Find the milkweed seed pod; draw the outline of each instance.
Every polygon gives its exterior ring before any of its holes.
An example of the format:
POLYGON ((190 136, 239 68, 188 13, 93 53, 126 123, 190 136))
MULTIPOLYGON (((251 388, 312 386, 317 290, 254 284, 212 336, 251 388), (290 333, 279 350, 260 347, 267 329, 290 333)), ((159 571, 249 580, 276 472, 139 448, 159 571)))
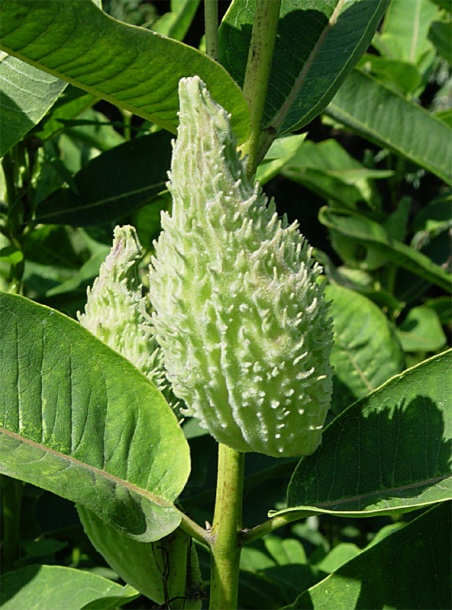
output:
POLYGON ((174 148, 169 187, 173 201, 172 215, 162 214, 162 229, 150 269, 150 292, 156 336, 162 350, 165 367, 175 394, 186 402, 186 415, 195 416, 216 440, 242 452, 254 451, 274 456, 309 455, 318 446, 331 395, 331 370, 329 359, 332 342, 332 330, 322 286, 317 282, 321 269, 313 260, 311 250, 295 225, 278 219, 275 208, 247 178, 244 163, 239 157, 227 112, 212 100, 205 86, 197 76, 179 81, 180 123, 174 148))
POLYGON ((78 314, 79 322, 99 339, 126 358, 155 384, 165 395, 168 401, 168 385, 161 362, 160 348, 155 340, 151 317, 146 309, 147 300, 142 295, 142 288, 138 273, 138 265, 142 257, 142 248, 135 230, 131 225, 114 228, 114 239, 112 249, 100 269, 99 275, 94 282, 92 289, 88 288, 88 297, 84 314, 78 314))

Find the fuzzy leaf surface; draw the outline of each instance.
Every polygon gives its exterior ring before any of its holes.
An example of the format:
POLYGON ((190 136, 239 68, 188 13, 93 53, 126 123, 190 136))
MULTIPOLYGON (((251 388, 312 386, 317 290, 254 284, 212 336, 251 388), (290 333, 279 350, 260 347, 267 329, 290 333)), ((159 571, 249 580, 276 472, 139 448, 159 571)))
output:
POLYGON ((450 185, 452 182, 452 150, 449 144, 452 132, 451 128, 421 107, 408 101, 370 76, 355 70, 348 77, 326 110, 326 114, 362 136, 433 173, 450 185))
POLYGON ((240 90, 224 69, 204 54, 175 40, 162 37, 148 30, 119 22, 105 14, 89 0, 9 0, 0 5, 0 47, 20 59, 73 84, 82 89, 174 132, 178 123, 177 117, 178 103, 177 86, 181 77, 198 74, 204 81, 215 99, 233 115, 232 122, 237 138, 241 141, 245 140, 248 132, 248 108, 240 90))
POLYGON ((324 512, 338 515, 369 516, 406 511, 452 498, 451 454, 452 444, 452 417, 448 384, 443 381, 450 378, 452 366, 452 349, 394 377, 379 388, 341 413, 325 430, 320 448, 312 456, 302 459, 294 473, 288 488, 288 508, 275 514, 298 511, 300 516, 324 512))
POLYGON ((300 595, 295 602, 281 610, 320 610, 325 608, 367 610, 371 608, 392 608, 416 610, 449 608, 452 602, 451 595, 450 547, 451 533, 451 503, 444 503, 427 511, 401 529, 386 537, 378 543, 370 546, 322 581, 300 595))
MULTIPOLYGON (((305 125, 324 109, 347 75, 367 48, 388 4, 386 0, 286 0, 282 0, 278 33, 265 109, 263 126, 275 128, 278 133, 292 131, 305 125)), ((256 0, 234 0, 222 23, 219 33, 220 61, 239 84, 243 85, 252 27, 255 17, 256 0)))
POLYGON ((0 351, 0 467, 3 474, 26 481, 85 506, 117 529, 141 541, 156 540, 174 530, 180 522, 180 515, 172 504, 184 487, 189 471, 189 449, 174 415, 156 388, 126 360, 99 341, 77 323, 57 312, 21 297, 3 293, 0 297, 0 325, 2 332, 0 351))

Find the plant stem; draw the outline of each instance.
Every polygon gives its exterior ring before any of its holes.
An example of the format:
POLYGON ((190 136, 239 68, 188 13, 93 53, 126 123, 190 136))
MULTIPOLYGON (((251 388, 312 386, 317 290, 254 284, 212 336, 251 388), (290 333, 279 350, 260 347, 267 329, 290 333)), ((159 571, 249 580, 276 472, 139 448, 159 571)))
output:
POLYGON ((266 151, 258 150, 262 127, 262 122, 276 39, 280 9, 281 0, 257 0, 255 17, 252 32, 243 88, 243 93, 250 109, 250 122, 251 130, 250 137, 243 147, 243 152, 248 155, 248 174, 253 176, 266 151))
POLYGON ((244 469, 244 454, 238 452, 225 445, 219 444, 217 490, 214 517, 212 528, 211 563, 210 610, 229 610, 237 608, 239 576, 239 569, 241 546, 240 534, 242 515, 242 504, 244 469))
POLYGON ((181 511, 182 516, 182 520, 180 526, 182 530, 189 535, 194 539, 203 544, 209 546, 211 543, 212 539, 209 531, 203 528, 195 522, 189 517, 181 511))
POLYGON ((244 530, 242 534, 242 545, 248 544, 290 523, 300 520, 301 518, 309 516, 309 514, 303 514, 299 511, 296 511, 273 517, 253 528, 248 530, 244 530))
POLYGON ((218 61, 218 0, 204 0, 205 29, 206 51, 207 55, 216 61, 218 61))

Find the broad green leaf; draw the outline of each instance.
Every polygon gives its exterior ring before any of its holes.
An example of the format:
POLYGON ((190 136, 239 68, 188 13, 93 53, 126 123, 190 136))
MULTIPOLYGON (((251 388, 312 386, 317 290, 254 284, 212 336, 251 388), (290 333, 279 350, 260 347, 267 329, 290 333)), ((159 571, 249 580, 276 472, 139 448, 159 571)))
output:
POLYGON ((421 107, 408 101, 370 76, 358 71, 353 71, 346 80, 326 110, 326 114, 362 136, 435 174, 447 183, 452 183, 452 150, 449 145, 452 133, 450 128, 421 107))
POLYGON ((343 257, 361 265, 365 269, 374 269, 389 261, 419 276, 449 292, 451 291, 451 275, 425 255, 389 236, 383 226, 355 212, 347 212, 340 210, 330 210, 322 207, 319 218, 332 232, 335 246, 343 257), (335 233, 341 238, 336 240, 335 233))
POLYGON ((407 352, 435 352, 441 349, 446 344, 447 340, 435 311, 429 307, 425 306, 413 307, 408 313, 407 316, 398 329, 398 336, 403 348, 407 352))
POLYGON ((378 387, 390 378, 404 369, 404 355, 394 329, 380 309, 363 295, 343 287, 329 284, 326 288, 326 297, 332 301, 331 309, 334 325, 334 342, 331 358, 335 373, 334 400, 345 406, 341 395, 346 394, 349 401, 361 398, 378 387))
MULTIPOLYGON (((278 32, 264 116, 264 127, 273 129, 278 133, 293 131, 305 125, 324 109, 361 55, 367 48, 388 4, 387 0, 322 0, 282 0, 278 32)), ((219 31, 220 51, 220 60, 238 83, 243 84, 252 26, 255 19, 256 0, 234 0, 224 18, 219 31)))
MULTIPOLYGON (((0 102, 2 127, 0 131, 0 158, 30 131, 43 117, 52 106, 67 86, 67 83, 54 76, 44 73, 40 70, 23 62, 15 57, 0 52, 0 102)), ((89 0, 94 2, 97 6, 101 8, 101 0, 89 0)))
POLYGON ((82 89, 174 132, 177 126, 178 95, 177 89, 180 78, 197 74, 206 83, 213 98, 232 114, 232 124, 240 143, 246 139, 248 131, 248 108, 240 90, 224 69, 219 64, 200 52, 177 41, 162 37, 148 30, 119 22, 105 14, 89 0, 9 0, 0 4, 0 47, 20 59, 73 84, 82 89))
POLYGON ((318 513, 363 517, 407 511, 452 498, 451 454, 452 446, 452 416, 449 387, 445 380, 450 378, 452 367, 452 349, 394 377, 379 388, 341 413, 325 430, 321 446, 313 455, 301 460, 294 473, 288 489, 288 508, 274 514, 299 513, 300 517, 318 513))
POLYGON ((451 507, 448 502, 427 511, 407 525, 361 552, 357 557, 346 563, 325 579, 299 596, 295 602, 281 610, 322 610, 326 609, 343 610, 355 609, 366 610, 373 608, 421 610, 445 609, 450 607, 452 586, 450 569, 451 507))
MULTIPOLYGON (((86 508, 79 506, 78 512, 86 533, 98 552, 102 554, 110 565, 121 578, 159 605, 168 603, 168 600, 178 597, 184 598, 190 589, 193 597, 200 596, 202 589, 202 581, 195 581, 195 576, 199 575, 196 551, 192 539, 179 528, 159 541, 146 543, 131 539, 110 526, 86 508)), ((196 599, 192 601, 187 600, 184 606, 179 606, 187 610, 195 610, 201 608, 201 601, 196 599)))
POLYGON ((74 177, 73 187, 60 188, 39 204, 36 214, 36 219, 38 223, 65 224, 80 226, 87 226, 114 221, 129 214, 150 201, 152 197, 166 188, 166 182, 171 156, 171 145, 169 135, 162 131, 150 135, 132 139, 95 158, 86 164, 74 177))
POLYGON ((438 8, 429 0, 392 0, 386 13, 382 26, 381 41, 389 51, 391 57, 417 64, 427 52, 431 50, 431 45, 427 37, 431 22, 438 14, 438 8))
POLYGON ((21 569, 7 573, 0 579, 0 604, 3 610, 54 610, 58 608, 66 610, 113 610, 139 597, 139 592, 128 585, 122 586, 101 576, 84 571, 62 566, 32 565, 21 569))
POLYGON ((157 540, 175 529, 182 518, 172 504, 185 485, 189 470, 189 455, 187 443, 172 411, 156 388, 126 360, 99 341, 77 323, 53 310, 36 304, 22 297, 2 293, 0 297, 0 325, 2 332, 0 353, 0 471, 9 476, 20 479, 79 503, 119 530, 141 541, 157 540))
POLYGON ((68 84, 53 76, 45 73, 4 52, 0 52, 0 102, 2 127, 0 131, 0 158, 26 135, 42 118, 68 84))

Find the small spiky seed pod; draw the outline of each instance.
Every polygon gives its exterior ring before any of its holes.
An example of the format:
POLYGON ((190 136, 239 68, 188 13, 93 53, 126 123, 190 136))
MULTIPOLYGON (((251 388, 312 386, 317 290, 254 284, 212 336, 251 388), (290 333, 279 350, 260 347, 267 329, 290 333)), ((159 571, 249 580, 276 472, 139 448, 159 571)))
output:
POLYGON ((180 105, 178 137, 174 147, 169 187, 173 200, 172 215, 162 214, 162 232, 156 244, 156 254, 151 263, 150 292, 156 336, 162 350, 165 367, 175 394, 186 402, 186 414, 195 416, 216 440, 242 452, 253 451, 275 456, 309 455, 318 446, 331 395, 331 370, 329 359, 332 342, 331 323, 321 284, 317 280, 322 269, 312 259, 311 251, 295 225, 279 220, 274 207, 247 178, 244 164, 239 157, 227 113, 212 100, 205 86, 198 77, 181 79, 179 87, 180 105))
POLYGON ((79 322, 99 339, 126 358, 165 393, 168 385, 161 361, 160 349, 155 339, 151 317, 146 309, 147 299, 143 297, 141 284, 138 273, 138 265, 142 257, 142 248, 135 230, 132 226, 117 226, 114 230, 114 239, 112 249, 100 269, 99 276, 94 282, 92 289, 88 288, 88 297, 84 314, 78 314, 79 322))

